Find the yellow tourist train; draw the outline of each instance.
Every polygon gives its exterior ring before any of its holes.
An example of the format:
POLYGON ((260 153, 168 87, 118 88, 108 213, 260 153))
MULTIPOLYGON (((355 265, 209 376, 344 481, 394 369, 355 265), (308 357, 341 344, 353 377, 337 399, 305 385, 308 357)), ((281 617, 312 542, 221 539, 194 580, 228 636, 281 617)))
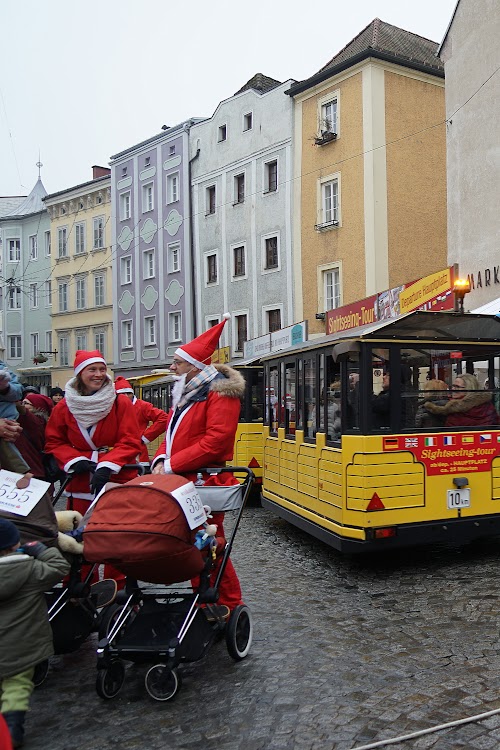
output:
POLYGON ((264 507, 344 553, 387 549, 423 543, 468 541, 500 533, 500 392, 498 388, 500 361, 500 319, 494 316, 455 312, 419 311, 314 340, 262 357, 266 402, 263 429, 264 464, 262 498, 264 507))

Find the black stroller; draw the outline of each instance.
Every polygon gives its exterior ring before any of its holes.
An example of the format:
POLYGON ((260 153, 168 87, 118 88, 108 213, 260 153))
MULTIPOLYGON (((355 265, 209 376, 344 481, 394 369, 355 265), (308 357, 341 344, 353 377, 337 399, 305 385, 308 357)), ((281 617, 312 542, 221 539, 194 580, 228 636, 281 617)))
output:
POLYGON ((217 638, 223 635, 230 656, 236 661, 244 659, 250 651, 253 628, 251 613, 247 606, 239 605, 231 613, 227 621, 220 614, 217 604, 219 584, 230 556, 233 543, 254 479, 253 472, 245 466, 200 470, 210 475, 230 472, 240 477, 240 484, 196 487, 203 503, 215 511, 233 511, 234 520, 231 531, 216 562, 215 555, 207 554, 196 593, 178 587, 189 575, 177 579, 177 584, 157 588, 139 585, 138 581, 128 576, 125 591, 120 593, 113 604, 103 610, 97 654, 97 671, 96 691, 102 699, 112 699, 118 694, 125 682, 125 661, 146 665, 145 686, 151 698, 160 701, 168 701, 175 696, 181 686, 180 664, 200 660, 217 638), (210 573, 220 561, 214 585, 210 586, 210 573))

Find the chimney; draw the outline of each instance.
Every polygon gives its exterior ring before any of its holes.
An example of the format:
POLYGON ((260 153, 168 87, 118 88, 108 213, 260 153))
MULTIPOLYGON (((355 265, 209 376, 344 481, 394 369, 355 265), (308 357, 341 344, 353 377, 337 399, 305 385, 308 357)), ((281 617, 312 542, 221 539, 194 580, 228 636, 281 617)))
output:
POLYGON ((95 179, 106 176, 111 174, 111 169, 109 168, 96 165, 93 165, 92 169, 93 171, 93 179, 95 179))

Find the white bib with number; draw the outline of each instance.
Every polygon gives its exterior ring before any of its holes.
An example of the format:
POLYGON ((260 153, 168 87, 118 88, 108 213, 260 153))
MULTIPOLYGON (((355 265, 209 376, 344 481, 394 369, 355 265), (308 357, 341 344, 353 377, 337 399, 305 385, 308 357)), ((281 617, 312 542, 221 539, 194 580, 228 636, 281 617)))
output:
POLYGON ((207 521, 207 516, 201 499, 197 490, 191 481, 179 488, 169 492, 179 504, 183 511, 191 530, 197 528, 207 521))
POLYGON ((6 511, 21 516, 27 516, 43 496, 50 486, 48 482, 32 478, 28 486, 23 489, 16 488, 16 483, 23 475, 1 469, 0 472, 0 510, 6 511))

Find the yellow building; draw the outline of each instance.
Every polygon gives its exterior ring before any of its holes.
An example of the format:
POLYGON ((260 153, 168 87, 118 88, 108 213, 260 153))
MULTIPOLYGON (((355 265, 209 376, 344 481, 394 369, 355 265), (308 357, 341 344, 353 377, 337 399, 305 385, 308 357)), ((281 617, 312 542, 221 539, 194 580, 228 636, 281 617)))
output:
POLYGON ((79 349, 93 350, 98 349, 112 367, 112 259, 113 255, 111 243, 111 181, 109 168, 93 166, 93 180, 47 196, 45 200, 51 219, 50 242, 51 249, 52 349, 57 353, 52 360, 52 386, 64 387, 73 374, 74 353, 79 349))
POLYGON ((324 332, 324 324, 316 322, 316 317, 329 310, 434 272, 447 266, 446 217, 446 149, 444 75, 443 65, 435 55, 439 44, 375 19, 322 69, 307 80, 295 84, 287 91, 295 100, 294 209, 294 273, 296 281, 296 320, 308 319, 310 334, 324 332))

